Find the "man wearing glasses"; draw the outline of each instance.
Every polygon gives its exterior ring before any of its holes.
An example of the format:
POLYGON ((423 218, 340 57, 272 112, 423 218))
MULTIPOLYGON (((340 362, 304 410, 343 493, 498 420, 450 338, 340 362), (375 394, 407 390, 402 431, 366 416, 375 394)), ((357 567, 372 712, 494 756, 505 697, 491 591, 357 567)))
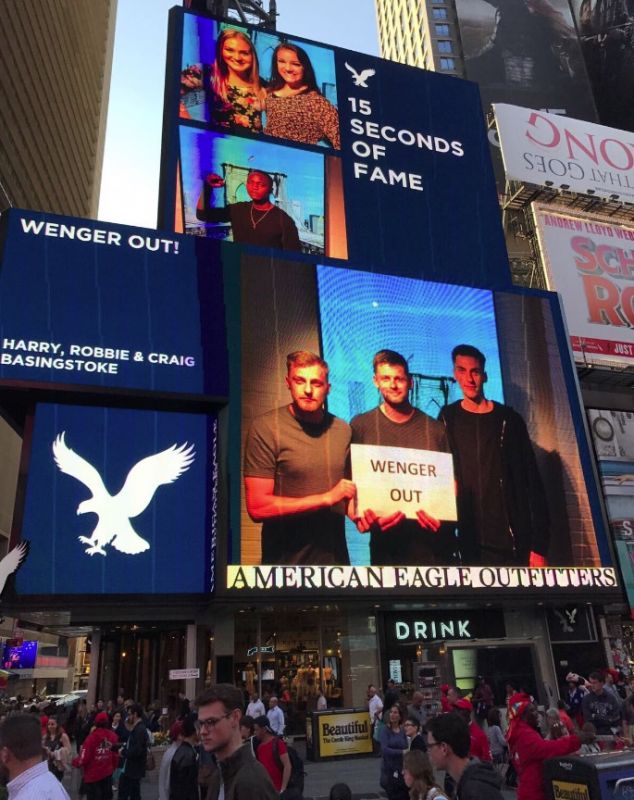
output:
POLYGON ((240 690, 228 684, 217 684, 204 691, 196 701, 198 712, 197 726, 202 744, 206 751, 213 753, 218 765, 210 780, 206 800, 278 800, 278 795, 265 768, 257 762, 249 745, 243 745, 239 725, 242 714, 243 695, 240 690))
POLYGON ((427 751, 434 769, 447 771, 456 784, 455 800, 504 800, 500 789, 500 778, 490 763, 484 763, 476 759, 470 760, 468 756, 470 747, 470 732, 466 722, 458 713, 452 712, 439 715, 428 722, 427 751))

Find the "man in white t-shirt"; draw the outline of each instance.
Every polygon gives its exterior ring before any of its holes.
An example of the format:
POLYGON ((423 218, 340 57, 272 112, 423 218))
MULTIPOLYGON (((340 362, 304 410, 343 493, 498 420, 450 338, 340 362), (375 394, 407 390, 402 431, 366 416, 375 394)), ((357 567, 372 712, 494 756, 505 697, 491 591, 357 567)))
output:
POLYGON ((246 711, 246 715, 251 717, 254 719, 265 714, 266 713, 264 705, 262 701, 257 693, 253 693, 251 696, 251 700, 247 707, 246 711))
POLYGON ((274 733, 279 736, 283 736, 285 727, 284 713, 278 704, 278 698, 275 696, 271 696, 269 703, 269 710, 266 715, 269 721, 271 727, 274 733))

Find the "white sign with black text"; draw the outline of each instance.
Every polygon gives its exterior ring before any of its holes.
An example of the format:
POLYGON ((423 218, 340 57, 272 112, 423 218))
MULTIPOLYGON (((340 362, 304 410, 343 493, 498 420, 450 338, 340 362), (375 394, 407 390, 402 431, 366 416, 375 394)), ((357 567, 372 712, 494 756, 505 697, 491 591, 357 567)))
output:
POLYGON ((351 444, 352 477, 357 489, 357 511, 361 514, 366 510, 372 510, 379 516, 385 516, 401 510, 408 519, 416 519, 419 509, 439 520, 456 520, 457 516, 452 455, 447 453, 406 448, 351 444))

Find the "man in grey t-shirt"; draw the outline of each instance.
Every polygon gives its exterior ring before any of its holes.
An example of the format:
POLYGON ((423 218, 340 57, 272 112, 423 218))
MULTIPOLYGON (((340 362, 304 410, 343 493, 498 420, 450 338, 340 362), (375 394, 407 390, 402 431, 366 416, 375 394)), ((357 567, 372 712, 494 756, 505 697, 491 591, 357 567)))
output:
POLYGON ((291 395, 291 404, 270 411, 254 420, 249 431, 245 450, 244 475, 247 512, 255 522, 262 522, 262 564, 350 564, 345 537, 345 514, 348 501, 357 493, 354 484, 344 476, 349 450, 351 432, 349 424, 325 411, 324 404, 330 388, 327 363, 318 356, 305 350, 288 355, 286 383, 291 395))

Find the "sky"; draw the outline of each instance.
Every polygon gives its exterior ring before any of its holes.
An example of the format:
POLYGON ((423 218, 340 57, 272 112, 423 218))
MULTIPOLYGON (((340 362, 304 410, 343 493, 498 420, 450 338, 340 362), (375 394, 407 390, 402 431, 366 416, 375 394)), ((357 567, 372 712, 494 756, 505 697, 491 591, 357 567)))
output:
MULTIPOLYGON (((100 220, 151 228, 156 227, 159 177, 168 10, 179 3, 174 0, 118 0, 113 67, 110 91, 99 213, 100 220)), ((278 30, 357 51, 379 56, 374 0, 277 0, 278 30)))

